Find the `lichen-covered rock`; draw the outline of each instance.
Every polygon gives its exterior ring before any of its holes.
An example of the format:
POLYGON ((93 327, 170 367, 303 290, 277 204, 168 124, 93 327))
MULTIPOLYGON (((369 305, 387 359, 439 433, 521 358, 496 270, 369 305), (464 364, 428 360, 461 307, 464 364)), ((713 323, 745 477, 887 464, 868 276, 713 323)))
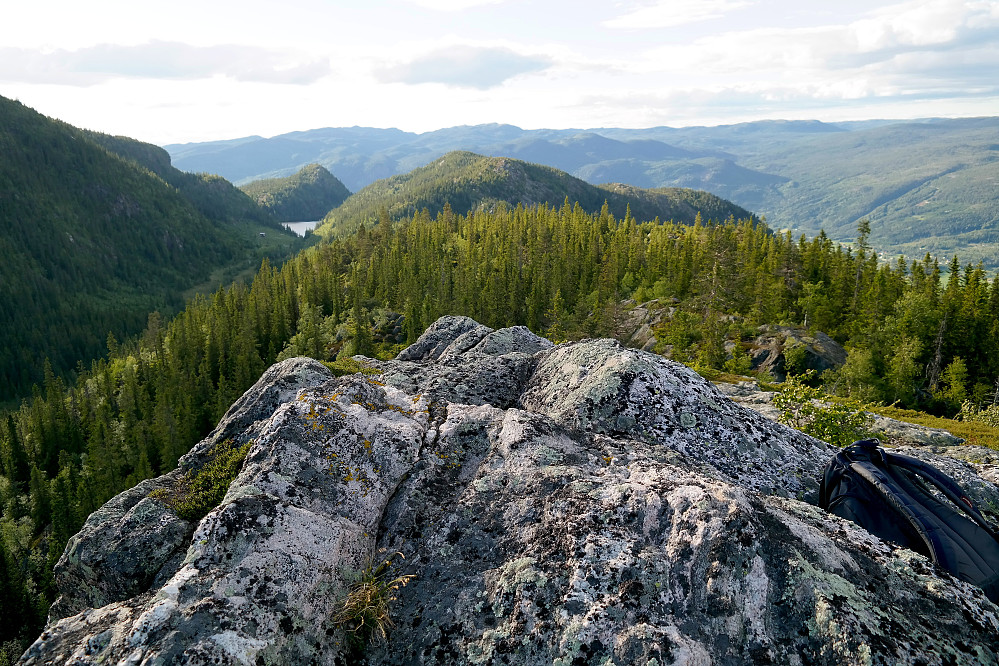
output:
POLYGON ((625 300, 624 305, 628 307, 624 314, 624 318, 616 336, 629 347, 650 351, 657 345, 658 341, 654 331, 655 327, 674 314, 676 309, 673 304, 665 299, 656 299, 639 304, 632 300, 625 300))
POLYGON ((414 395, 431 394, 438 403, 451 402, 480 405, 486 404, 505 408, 518 403, 524 385, 536 365, 535 353, 553 347, 551 342, 537 336, 522 326, 496 330, 480 325, 467 317, 444 317, 434 325, 413 345, 400 353, 394 361, 368 361, 383 372, 383 381, 414 395))
POLYGON ((446 316, 441 318, 429 327, 418 340, 400 353, 397 358, 403 361, 430 361, 438 359, 457 339, 468 333, 472 333, 470 346, 486 335, 490 329, 467 317, 455 316, 446 316))
POLYGON ((527 410, 547 415, 568 428, 661 443, 724 473, 728 478, 766 494, 812 497, 817 491, 817 477, 831 455, 829 446, 780 424, 773 423, 725 398, 714 386, 687 367, 649 353, 624 348, 614 340, 595 340, 584 343, 562 345, 539 355, 539 363, 524 392, 521 403, 527 410))
POLYGON ((997 610, 976 591, 948 576, 938 577, 923 557, 886 545, 856 527, 804 503, 765 495, 691 470, 682 456, 663 446, 641 446, 599 435, 580 439, 543 416, 522 411, 452 406, 436 446, 459 459, 444 482, 439 471, 427 468, 409 476, 387 509, 381 544, 402 551, 418 577, 401 593, 392 640, 369 651, 369 664, 575 664, 770 663, 893 664, 989 662, 997 657, 997 610))
POLYGON ((826 370, 838 368, 846 362, 847 353, 844 348, 823 332, 816 332, 812 334, 800 327, 777 326, 760 326, 760 335, 754 340, 751 351, 753 369, 771 373, 778 381, 784 381, 788 370, 788 354, 793 348, 800 356, 800 367, 794 368, 796 372, 812 370, 819 376, 826 370))
POLYGON ((872 429, 883 443, 890 446, 922 446, 955 447, 963 443, 964 439, 953 434, 943 429, 912 424, 876 414, 871 414, 872 420, 872 429))
POLYGON ((72 537, 54 570, 56 582, 63 594, 50 608, 49 621, 61 619, 90 608, 98 608, 115 601, 123 601, 148 590, 158 578, 167 577, 177 568, 193 529, 191 525, 161 503, 148 497, 151 492, 168 486, 179 475, 175 474, 145 481, 112 499, 90 516, 79 533, 72 537))
MULTIPOLYGON (((139 486, 109 502, 70 543, 57 579, 62 596, 45 632, 23 657, 22 664, 558 664, 906 664, 995 663, 999 657, 999 610, 978 589, 935 570, 924 557, 890 545, 798 498, 813 494, 818 470, 833 453, 826 445, 738 406, 685 367, 601 339, 554 346, 522 328, 492 330, 464 318, 444 318, 393 362, 367 361, 383 374, 334 378, 314 360, 290 359, 270 369, 172 475, 139 486), (416 576, 396 594, 390 639, 371 643, 362 655, 349 650, 345 626, 337 614, 354 580, 380 549, 401 553, 391 571, 416 576), (149 491, 205 464, 219 442, 250 443, 248 455, 221 504, 189 528, 149 491), (165 546, 145 557, 134 556, 162 532, 165 546)), ((980 494, 996 491, 969 466, 958 479, 980 494)))

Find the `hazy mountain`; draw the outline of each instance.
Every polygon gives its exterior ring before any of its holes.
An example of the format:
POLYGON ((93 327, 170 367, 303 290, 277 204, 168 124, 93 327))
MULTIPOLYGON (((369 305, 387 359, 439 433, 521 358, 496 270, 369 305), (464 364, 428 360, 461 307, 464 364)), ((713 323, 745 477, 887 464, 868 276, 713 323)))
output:
POLYGON ((903 252, 919 257, 929 250, 945 259, 958 252, 966 262, 983 258, 990 267, 999 267, 999 205, 995 204, 994 188, 999 179, 999 118, 908 121, 877 120, 831 124, 817 121, 765 121, 713 127, 622 129, 523 130, 509 125, 460 126, 421 134, 358 127, 297 132, 268 139, 253 137, 226 142, 167 146, 178 168, 217 172, 236 181, 269 175, 288 175, 310 160, 324 165, 355 192, 378 179, 407 172, 455 149, 519 159, 559 168, 590 183, 623 182, 640 187, 689 187, 706 190, 766 217, 770 226, 814 236, 822 228, 835 240, 852 241, 859 219, 870 218, 874 246, 887 253, 903 252))
POLYGON ((125 138, 97 135, 48 118, 14 101, 0 97, 0 257, 0 282, 5 287, 0 312, 0 402, 24 395, 33 382, 41 382, 46 357, 58 375, 104 352, 109 331, 119 338, 140 331, 150 311, 174 309, 184 303, 184 291, 209 280, 220 267, 259 265, 259 231, 266 230, 276 237, 285 233, 272 217, 221 177, 189 174, 172 168, 165 150, 125 138))
POLYGON ((321 165, 313 163, 304 167, 294 175, 285 178, 263 179, 246 184, 240 188, 244 192, 260 207, 272 212, 276 219, 282 222, 311 221, 322 219, 328 212, 342 203, 351 193, 340 181, 321 165))
POLYGON ((999 117, 893 124, 805 139, 795 144, 775 148, 757 162, 761 170, 784 175, 791 179, 768 196, 760 210, 767 210, 772 223, 812 235, 823 227, 833 239, 852 239, 858 219, 867 218, 871 221, 872 241, 882 250, 920 257, 928 251, 946 259, 957 252, 965 261, 984 260, 992 269, 999 265, 999 200, 996 196, 996 186, 999 181, 999 117))
POLYGON ((261 178, 289 175, 309 162, 318 162, 335 174, 353 192, 377 180, 410 171, 452 151, 465 150, 493 156, 504 156, 545 164, 570 172, 592 163, 629 157, 657 160, 717 156, 715 151, 692 152, 653 140, 625 141, 607 138, 597 131, 567 130, 542 130, 526 131, 510 125, 489 124, 476 126, 461 126, 418 134, 393 129, 353 128, 330 128, 291 133, 271 138, 252 137, 226 141, 165 146, 179 169, 217 173, 240 185, 261 178))
POLYGON ((410 172, 378 181, 356 193, 326 217, 319 232, 327 234, 354 230, 360 223, 371 224, 377 221, 380 211, 385 210, 394 220, 427 209, 433 217, 448 203, 455 212, 462 213, 477 209, 488 209, 501 202, 514 206, 540 204, 559 206, 567 199, 572 204, 577 203, 588 212, 599 211, 606 201, 611 213, 620 218, 624 216, 630 206, 633 216, 641 220, 660 218, 692 223, 699 212, 704 219, 749 218, 752 213, 708 193, 674 188, 646 190, 618 184, 594 186, 555 168, 503 157, 487 157, 468 152, 455 151, 410 172))

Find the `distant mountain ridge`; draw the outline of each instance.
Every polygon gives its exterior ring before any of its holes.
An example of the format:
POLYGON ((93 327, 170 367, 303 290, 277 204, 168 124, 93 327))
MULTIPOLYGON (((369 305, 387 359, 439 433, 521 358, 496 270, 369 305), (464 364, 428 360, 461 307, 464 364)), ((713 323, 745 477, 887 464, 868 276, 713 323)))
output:
POLYGON ((235 224, 240 224, 249 221, 279 229, 274 216, 265 208, 259 206, 229 181, 215 174, 183 172, 172 165, 169 153, 162 148, 127 137, 102 134, 85 130, 80 130, 86 137, 110 151, 147 169, 173 187, 202 214, 213 220, 235 224))
POLYGON ((355 192, 379 179, 409 172, 455 150, 519 159, 561 169, 592 184, 620 182, 640 187, 683 187, 705 190, 766 217, 769 226, 813 236, 823 229, 836 241, 853 241, 860 218, 871 220, 873 246, 889 255, 904 252, 914 258, 929 252, 946 259, 957 252, 965 262, 981 259, 992 268, 999 268, 999 203, 994 193, 999 177, 999 117, 902 121, 881 120, 835 123, 815 121, 764 121, 714 127, 620 129, 525 130, 509 125, 460 126, 419 134, 394 129, 328 128, 291 133, 271 138, 252 137, 220 142, 166 146, 178 168, 219 173, 238 183, 267 176, 288 175, 307 162, 321 163, 355 192))
POLYGON ((383 210, 393 219, 410 216, 425 209, 434 217, 448 205, 457 213, 464 214, 471 210, 488 209, 502 202, 510 206, 544 204, 559 207, 566 201, 591 213, 598 211, 606 204, 613 215, 622 219, 629 210, 639 220, 662 219, 693 223, 699 214, 704 220, 745 219, 753 217, 751 212, 708 193, 674 188, 647 190, 621 184, 594 186, 555 168, 504 157, 488 157, 464 151, 453 151, 427 165, 406 173, 375 182, 350 197, 326 216, 318 232, 326 235, 353 231, 361 224, 374 224, 383 210))

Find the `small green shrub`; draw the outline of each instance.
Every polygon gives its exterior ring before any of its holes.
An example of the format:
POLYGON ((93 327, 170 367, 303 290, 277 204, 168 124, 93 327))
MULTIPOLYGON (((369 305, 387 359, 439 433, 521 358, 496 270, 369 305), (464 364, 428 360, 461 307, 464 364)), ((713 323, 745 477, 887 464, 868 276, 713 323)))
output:
MULTIPOLYGON (((333 618, 334 623, 345 630, 349 649, 353 652, 359 652, 373 639, 386 640, 388 631, 394 624, 390 616, 390 603, 396 599, 395 593, 416 576, 412 575, 389 576, 393 556, 403 556, 397 552, 376 564, 372 561, 357 575, 357 579, 350 587, 347 594, 333 618)), ((385 553, 383 548, 378 554, 385 553)))
POLYGON ((808 357, 806 347, 802 344, 798 343, 790 345, 784 347, 783 352, 785 364, 785 368, 787 375, 796 375, 801 376, 808 371, 807 364, 808 357))
POLYGON ((381 360, 390 360, 394 359, 396 355, 408 346, 404 343, 397 343, 381 342, 374 345, 372 357, 381 360))
POLYGON ((250 448, 252 440, 237 448, 232 439, 226 439, 214 447, 209 454, 210 460, 201 469, 188 471, 172 489, 157 489, 148 496, 158 499, 174 509, 180 517, 193 522, 199 520, 220 504, 232 482, 238 474, 250 448))
POLYGON ((801 375, 789 375, 773 398, 773 403, 781 412, 780 421, 800 431, 839 447, 844 447, 855 441, 871 436, 872 418, 866 410, 866 406, 856 401, 848 400, 831 401, 820 389, 810 386, 806 383, 814 372, 810 371, 801 375))
POLYGON ((994 428, 999 428, 999 405, 990 405, 984 408, 981 408, 971 401, 965 400, 962 404, 956 419, 961 421, 981 423, 994 428))
POLYGON ((723 369, 732 374, 745 376, 749 374, 752 369, 752 358, 741 342, 737 340, 733 349, 732 358, 728 359, 723 365, 723 369))
POLYGON ((380 370, 365 364, 350 357, 343 357, 332 361, 322 361, 323 364, 332 372, 334 376, 341 376, 350 375, 358 373, 369 375, 380 374, 380 370))

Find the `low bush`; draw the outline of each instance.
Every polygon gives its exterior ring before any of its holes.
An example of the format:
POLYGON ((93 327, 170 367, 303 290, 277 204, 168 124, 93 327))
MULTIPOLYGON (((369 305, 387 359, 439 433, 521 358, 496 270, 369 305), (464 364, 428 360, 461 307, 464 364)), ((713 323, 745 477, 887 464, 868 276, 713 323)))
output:
POLYGON ((358 373, 370 375, 381 373, 378 369, 367 365, 350 357, 345 357, 330 361, 321 361, 331 372, 335 376, 341 376, 350 375, 358 373))
POLYGON ((213 447, 209 454, 209 461, 199 469, 189 471, 170 489, 158 489, 148 495, 172 507, 180 517, 190 521, 198 521, 220 504, 233 480, 238 475, 252 442, 237 447, 232 439, 227 439, 213 447))
POLYGON ((820 390, 807 384, 814 371, 809 371, 801 375, 789 375, 773 398, 773 403, 781 412, 780 421, 798 430, 836 446, 842 447, 871 436, 872 418, 867 410, 867 406, 850 399, 833 401, 820 390))

